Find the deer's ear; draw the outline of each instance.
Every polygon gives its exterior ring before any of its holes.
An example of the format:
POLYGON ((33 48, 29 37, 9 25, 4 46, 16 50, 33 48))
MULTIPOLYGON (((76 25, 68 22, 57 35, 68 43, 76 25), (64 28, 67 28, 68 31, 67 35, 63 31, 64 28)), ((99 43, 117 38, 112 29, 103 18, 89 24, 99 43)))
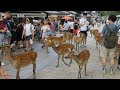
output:
POLYGON ((48 41, 51 42, 51 40, 48 41))
POLYGON ((69 48, 68 49, 71 53, 71 49, 69 48))

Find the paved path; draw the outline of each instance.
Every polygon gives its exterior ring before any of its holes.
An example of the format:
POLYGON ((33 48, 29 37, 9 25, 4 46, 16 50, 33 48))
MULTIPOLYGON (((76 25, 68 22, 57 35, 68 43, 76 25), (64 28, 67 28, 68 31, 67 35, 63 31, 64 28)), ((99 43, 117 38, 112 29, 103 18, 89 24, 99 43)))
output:
MULTIPOLYGON (((36 42, 34 46, 35 46, 35 51, 39 52, 38 53, 37 63, 36 78, 39 79, 77 79, 78 73, 78 66, 76 62, 74 60, 70 67, 66 66, 62 61, 63 60, 60 60, 60 64, 59 67, 55 67, 57 63, 57 55, 53 50, 52 48, 49 48, 49 52, 51 53, 47 54, 46 55, 45 49, 41 49, 41 45, 42 46, 40 43, 36 42)), ((109 62, 107 65, 107 74, 103 76, 101 72, 102 72, 102 68, 101 63, 99 58, 98 49, 96 49, 95 42, 95 40, 94 42, 92 37, 91 39, 89 32, 88 33, 87 47, 90 51, 90 55, 91 53, 88 64, 87 65, 87 76, 84 75, 84 68, 82 71, 82 78, 85 79, 119 79, 120 77, 120 71, 116 70, 116 66, 115 69, 115 74, 111 75, 109 73, 109 62)), ((29 66, 22 68, 20 74, 21 79, 31 79, 33 78, 32 69, 32 65, 29 65, 29 66)), ((15 79, 16 71, 16 70, 12 68, 11 64, 7 61, 3 61, 6 63, 6 66, 4 66, 5 69, 10 76, 10 79, 15 79)), ((68 63, 69 63, 69 60, 67 59, 64 60, 68 63)), ((80 52, 82 49, 81 47, 80 52)), ((116 61, 117 63, 117 60, 116 61)))

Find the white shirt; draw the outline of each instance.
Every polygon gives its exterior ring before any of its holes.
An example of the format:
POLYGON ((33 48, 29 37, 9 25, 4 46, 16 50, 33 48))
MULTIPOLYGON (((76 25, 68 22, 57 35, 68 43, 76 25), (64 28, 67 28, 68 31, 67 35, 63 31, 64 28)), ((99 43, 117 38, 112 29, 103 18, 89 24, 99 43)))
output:
POLYGON ((81 21, 78 23, 83 24, 84 24, 84 25, 80 27, 80 31, 87 31, 88 22, 86 18, 82 18, 78 21, 81 21))
POLYGON ((63 28, 64 26, 64 30, 68 30, 69 26, 69 24, 68 23, 64 23, 63 28))
POLYGON ((45 32, 51 29, 50 28, 48 25, 43 25, 41 28, 41 31, 42 29, 43 33, 47 33, 45 32))
POLYGON ((32 30, 34 30, 34 26, 30 23, 29 24, 25 24, 24 27, 25 32, 26 36, 28 36, 32 34, 32 30))
POLYGON ((74 29, 74 22, 68 22, 68 23, 70 27, 70 29, 74 29))

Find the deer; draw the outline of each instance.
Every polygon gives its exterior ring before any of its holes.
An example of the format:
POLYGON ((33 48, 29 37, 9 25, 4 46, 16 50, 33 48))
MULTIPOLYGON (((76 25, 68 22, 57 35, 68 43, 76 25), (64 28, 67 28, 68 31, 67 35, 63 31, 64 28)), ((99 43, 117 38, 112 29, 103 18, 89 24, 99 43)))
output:
POLYGON ((69 32, 66 32, 64 33, 63 34, 66 39, 66 42, 68 39, 69 43, 71 43, 72 45, 73 36, 74 35, 69 32))
POLYGON ((78 65, 79 66, 78 79, 81 78, 81 71, 84 65, 85 75, 86 76, 87 75, 86 72, 86 66, 90 56, 90 51, 87 49, 85 49, 77 55, 76 55, 74 51, 72 51, 69 49, 70 52, 69 53, 65 58, 66 59, 74 59, 78 65))
POLYGON ((85 38, 85 35, 81 33, 80 37, 76 36, 74 36, 74 46, 76 43, 76 49, 77 51, 77 47, 79 51, 79 44, 82 44, 85 38))
POLYGON ((49 47, 50 45, 53 49, 58 55, 58 62, 56 67, 59 67, 59 62, 60 56, 62 56, 62 60, 66 66, 67 65, 69 68, 71 63, 72 63, 72 58, 69 63, 70 64, 65 63, 64 58, 65 54, 68 54, 69 52, 68 48, 69 49, 72 51, 74 49, 74 45, 68 43, 64 44, 60 44, 60 45, 56 47, 54 43, 55 42, 53 42, 50 40, 49 39, 50 44, 49 42, 49 47))
POLYGON ((102 34, 101 33, 97 33, 95 36, 96 45, 96 49, 98 45, 101 45, 103 38, 102 34))
POLYGON ((16 77, 16 79, 20 79, 20 74, 19 76, 20 70, 22 67, 25 67, 31 64, 33 65, 33 69, 34 79, 35 79, 36 63, 37 53, 32 50, 28 51, 22 53, 17 55, 13 55, 11 52, 11 49, 9 45, 3 45, 2 50, 3 50, 4 56, 6 59, 7 60, 9 60, 13 68, 17 70, 16 77))
POLYGON ((66 43, 66 38, 63 36, 59 37, 55 37, 49 36, 46 40, 46 52, 48 55, 49 51, 48 53, 49 42, 50 44, 49 40, 52 40, 50 41, 54 42, 54 44, 58 44, 59 45, 65 43, 66 43))

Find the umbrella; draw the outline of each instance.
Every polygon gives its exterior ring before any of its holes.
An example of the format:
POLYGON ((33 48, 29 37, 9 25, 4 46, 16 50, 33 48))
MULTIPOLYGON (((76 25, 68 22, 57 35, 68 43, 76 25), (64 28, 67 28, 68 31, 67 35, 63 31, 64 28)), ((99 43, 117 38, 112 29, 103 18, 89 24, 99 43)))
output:
POLYGON ((68 20, 73 19, 69 16, 65 16, 60 19, 63 19, 68 20))

